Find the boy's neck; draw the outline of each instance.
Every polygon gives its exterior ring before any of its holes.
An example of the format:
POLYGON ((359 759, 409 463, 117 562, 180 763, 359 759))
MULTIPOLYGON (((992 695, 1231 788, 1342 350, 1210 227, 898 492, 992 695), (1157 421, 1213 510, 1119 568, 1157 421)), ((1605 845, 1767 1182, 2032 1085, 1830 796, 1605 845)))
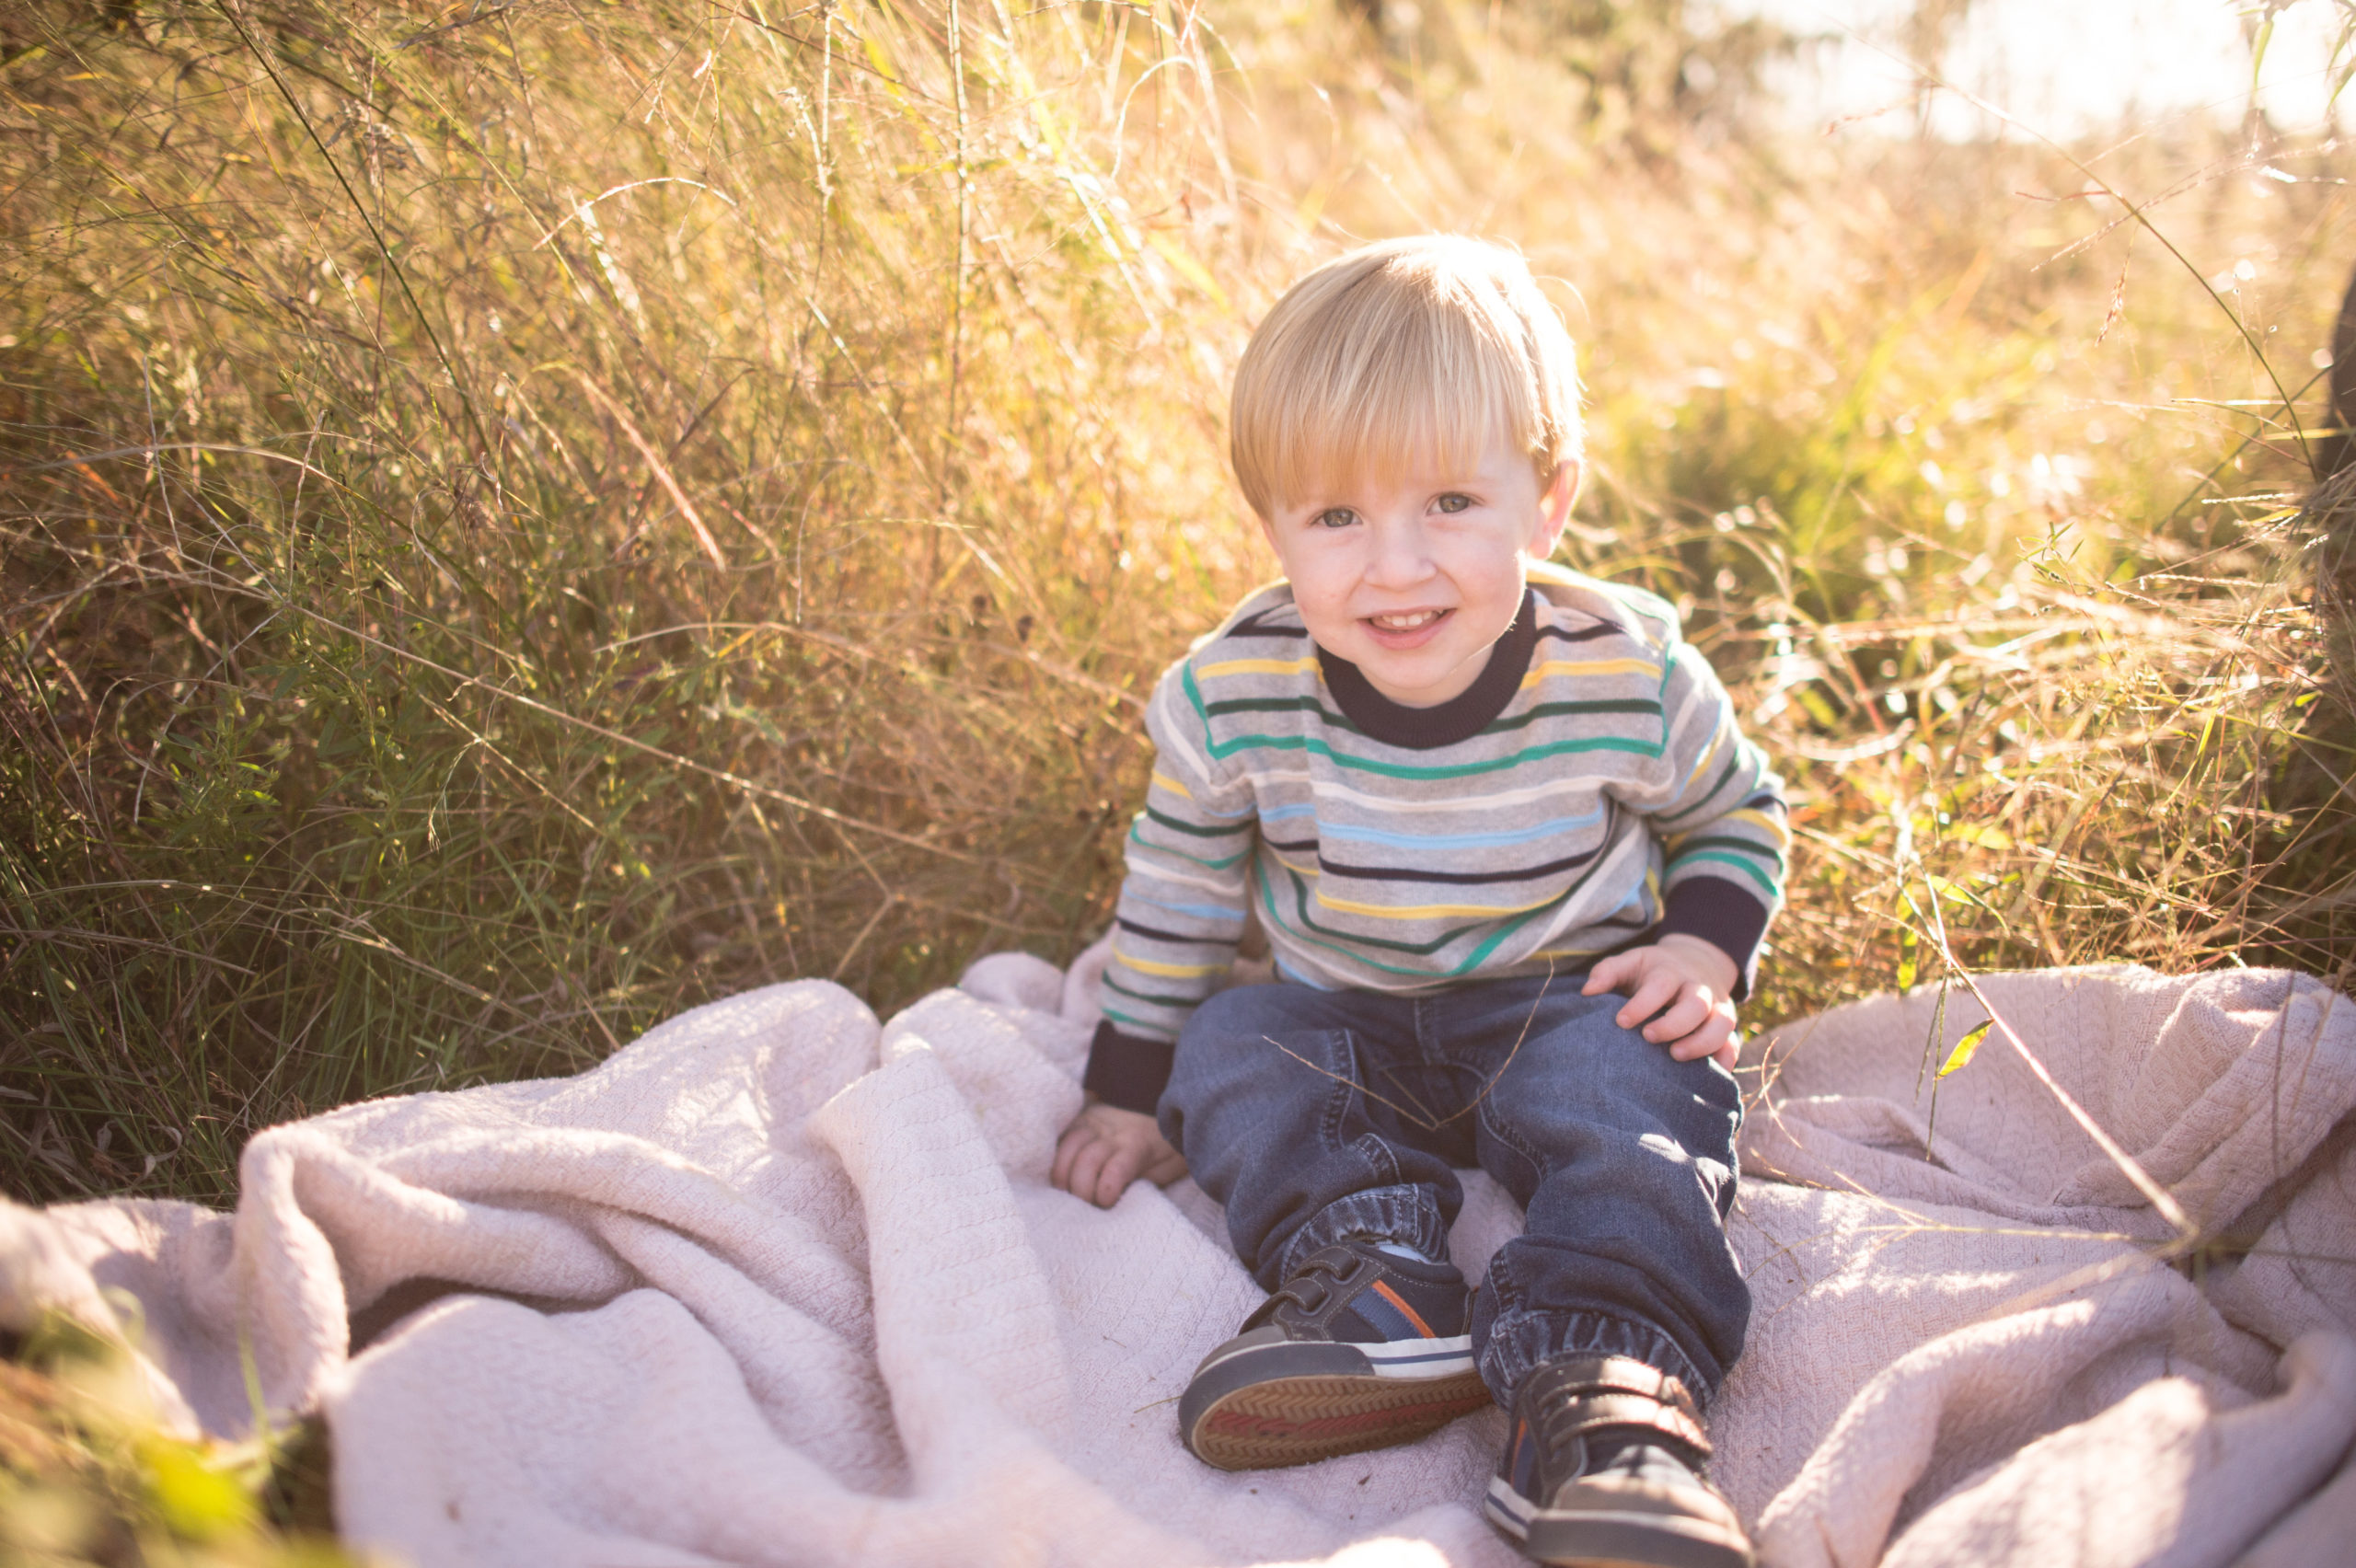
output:
POLYGON ((1318 645, 1318 655, 1324 681, 1345 715, 1364 732, 1379 742, 1407 749, 1426 750, 1458 744, 1479 733, 1509 705, 1530 666, 1537 639, 1536 591, 1526 588, 1521 606, 1504 636, 1492 645, 1485 667, 1467 689, 1447 701, 1421 709, 1395 702, 1379 692, 1356 665, 1318 645))

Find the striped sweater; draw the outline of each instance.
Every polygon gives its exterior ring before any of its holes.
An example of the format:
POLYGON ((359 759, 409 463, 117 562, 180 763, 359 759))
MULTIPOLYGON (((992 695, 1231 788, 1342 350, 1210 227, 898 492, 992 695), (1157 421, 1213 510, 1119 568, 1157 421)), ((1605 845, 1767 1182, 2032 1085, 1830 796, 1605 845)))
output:
POLYGON ((1133 824, 1087 1087, 1113 1104, 1150 1113, 1167 1078, 1173 1043, 1189 1012, 1221 983, 1251 916, 1265 928, 1279 977, 1320 987, 1408 992, 1476 979, 1582 971, 1598 956, 1673 930, 1703 937, 1729 953, 1747 990, 1760 939, 1782 895, 1788 836, 1781 782, 1738 730, 1732 704, 1705 659, 1680 640, 1674 612, 1656 596, 1544 565, 1532 571, 1523 609, 1472 686, 1445 705, 1415 709, 1390 702, 1352 665, 1313 644, 1283 582, 1256 592, 1161 679, 1147 709, 1157 756, 1144 807, 1133 824))

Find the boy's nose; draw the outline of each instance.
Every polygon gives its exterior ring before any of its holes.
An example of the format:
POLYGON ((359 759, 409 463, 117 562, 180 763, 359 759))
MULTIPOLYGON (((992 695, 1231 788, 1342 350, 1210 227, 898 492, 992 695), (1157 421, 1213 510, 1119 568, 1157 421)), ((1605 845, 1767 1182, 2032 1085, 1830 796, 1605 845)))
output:
POLYGON ((1370 584, 1380 587, 1401 588, 1415 586, 1429 577, 1433 570, 1422 529, 1411 523, 1377 527, 1373 532, 1373 550, 1365 573, 1370 584))

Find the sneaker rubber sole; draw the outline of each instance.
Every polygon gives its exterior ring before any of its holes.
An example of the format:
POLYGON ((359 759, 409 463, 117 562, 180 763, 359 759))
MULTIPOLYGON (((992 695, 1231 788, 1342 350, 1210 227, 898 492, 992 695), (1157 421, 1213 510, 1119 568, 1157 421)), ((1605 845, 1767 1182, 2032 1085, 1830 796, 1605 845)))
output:
POLYGON ((1494 1478, 1484 1508, 1490 1520, 1520 1543, 1524 1556, 1556 1568, 1752 1568, 1756 1561, 1746 1542, 1732 1539, 1705 1520, 1679 1518, 1650 1512, 1589 1510, 1554 1515, 1537 1511, 1501 1478, 1494 1478))
POLYGON ((1224 1346, 1206 1359, 1180 1400, 1179 1425, 1186 1447, 1203 1461, 1222 1470, 1281 1468, 1414 1440, 1491 1402, 1489 1393, 1472 1363, 1469 1335, 1405 1346, 1375 1346, 1376 1357, 1345 1343, 1260 1344, 1230 1354, 1224 1346))

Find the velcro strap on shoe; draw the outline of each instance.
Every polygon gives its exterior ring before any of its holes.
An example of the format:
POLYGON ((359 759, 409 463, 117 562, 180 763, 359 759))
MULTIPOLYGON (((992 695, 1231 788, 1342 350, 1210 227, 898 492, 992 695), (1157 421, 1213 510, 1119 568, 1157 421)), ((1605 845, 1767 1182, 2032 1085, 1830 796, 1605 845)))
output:
POLYGON ((1591 1355, 1561 1359, 1544 1364, 1552 1389, 1578 1393, 1613 1391, 1643 1395, 1698 1415, 1698 1407, 1681 1379, 1635 1358, 1612 1355, 1591 1355))
POLYGON ((1576 1396, 1564 1414, 1548 1424, 1549 1436, 1582 1436, 1603 1428, 1641 1429, 1673 1439, 1706 1458, 1713 1450, 1703 1429, 1694 1418, 1677 1407, 1646 1396, 1622 1392, 1600 1392, 1576 1396))
POLYGON ((1539 1374, 1548 1378, 1544 1392, 1549 1403, 1561 1401, 1546 1423, 1550 1440, 1560 1441, 1607 1428, 1634 1428, 1657 1434, 1692 1450, 1696 1458, 1705 1459, 1714 1452, 1698 1417, 1698 1408, 1680 1379, 1627 1356, 1594 1356, 1547 1364, 1539 1374))
POLYGON ((1375 1262, 1345 1246, 1330 1244, 1309 1254, 1259 1308, 1247 1317, 1239 1332, 1246 1332, 1276 1320, 1280 1310, 1289 1303, 1300 1319, 1318 1323, 1339 1297, 1354 1294, 1365 1276, 1380 1272, 1375 1262))

